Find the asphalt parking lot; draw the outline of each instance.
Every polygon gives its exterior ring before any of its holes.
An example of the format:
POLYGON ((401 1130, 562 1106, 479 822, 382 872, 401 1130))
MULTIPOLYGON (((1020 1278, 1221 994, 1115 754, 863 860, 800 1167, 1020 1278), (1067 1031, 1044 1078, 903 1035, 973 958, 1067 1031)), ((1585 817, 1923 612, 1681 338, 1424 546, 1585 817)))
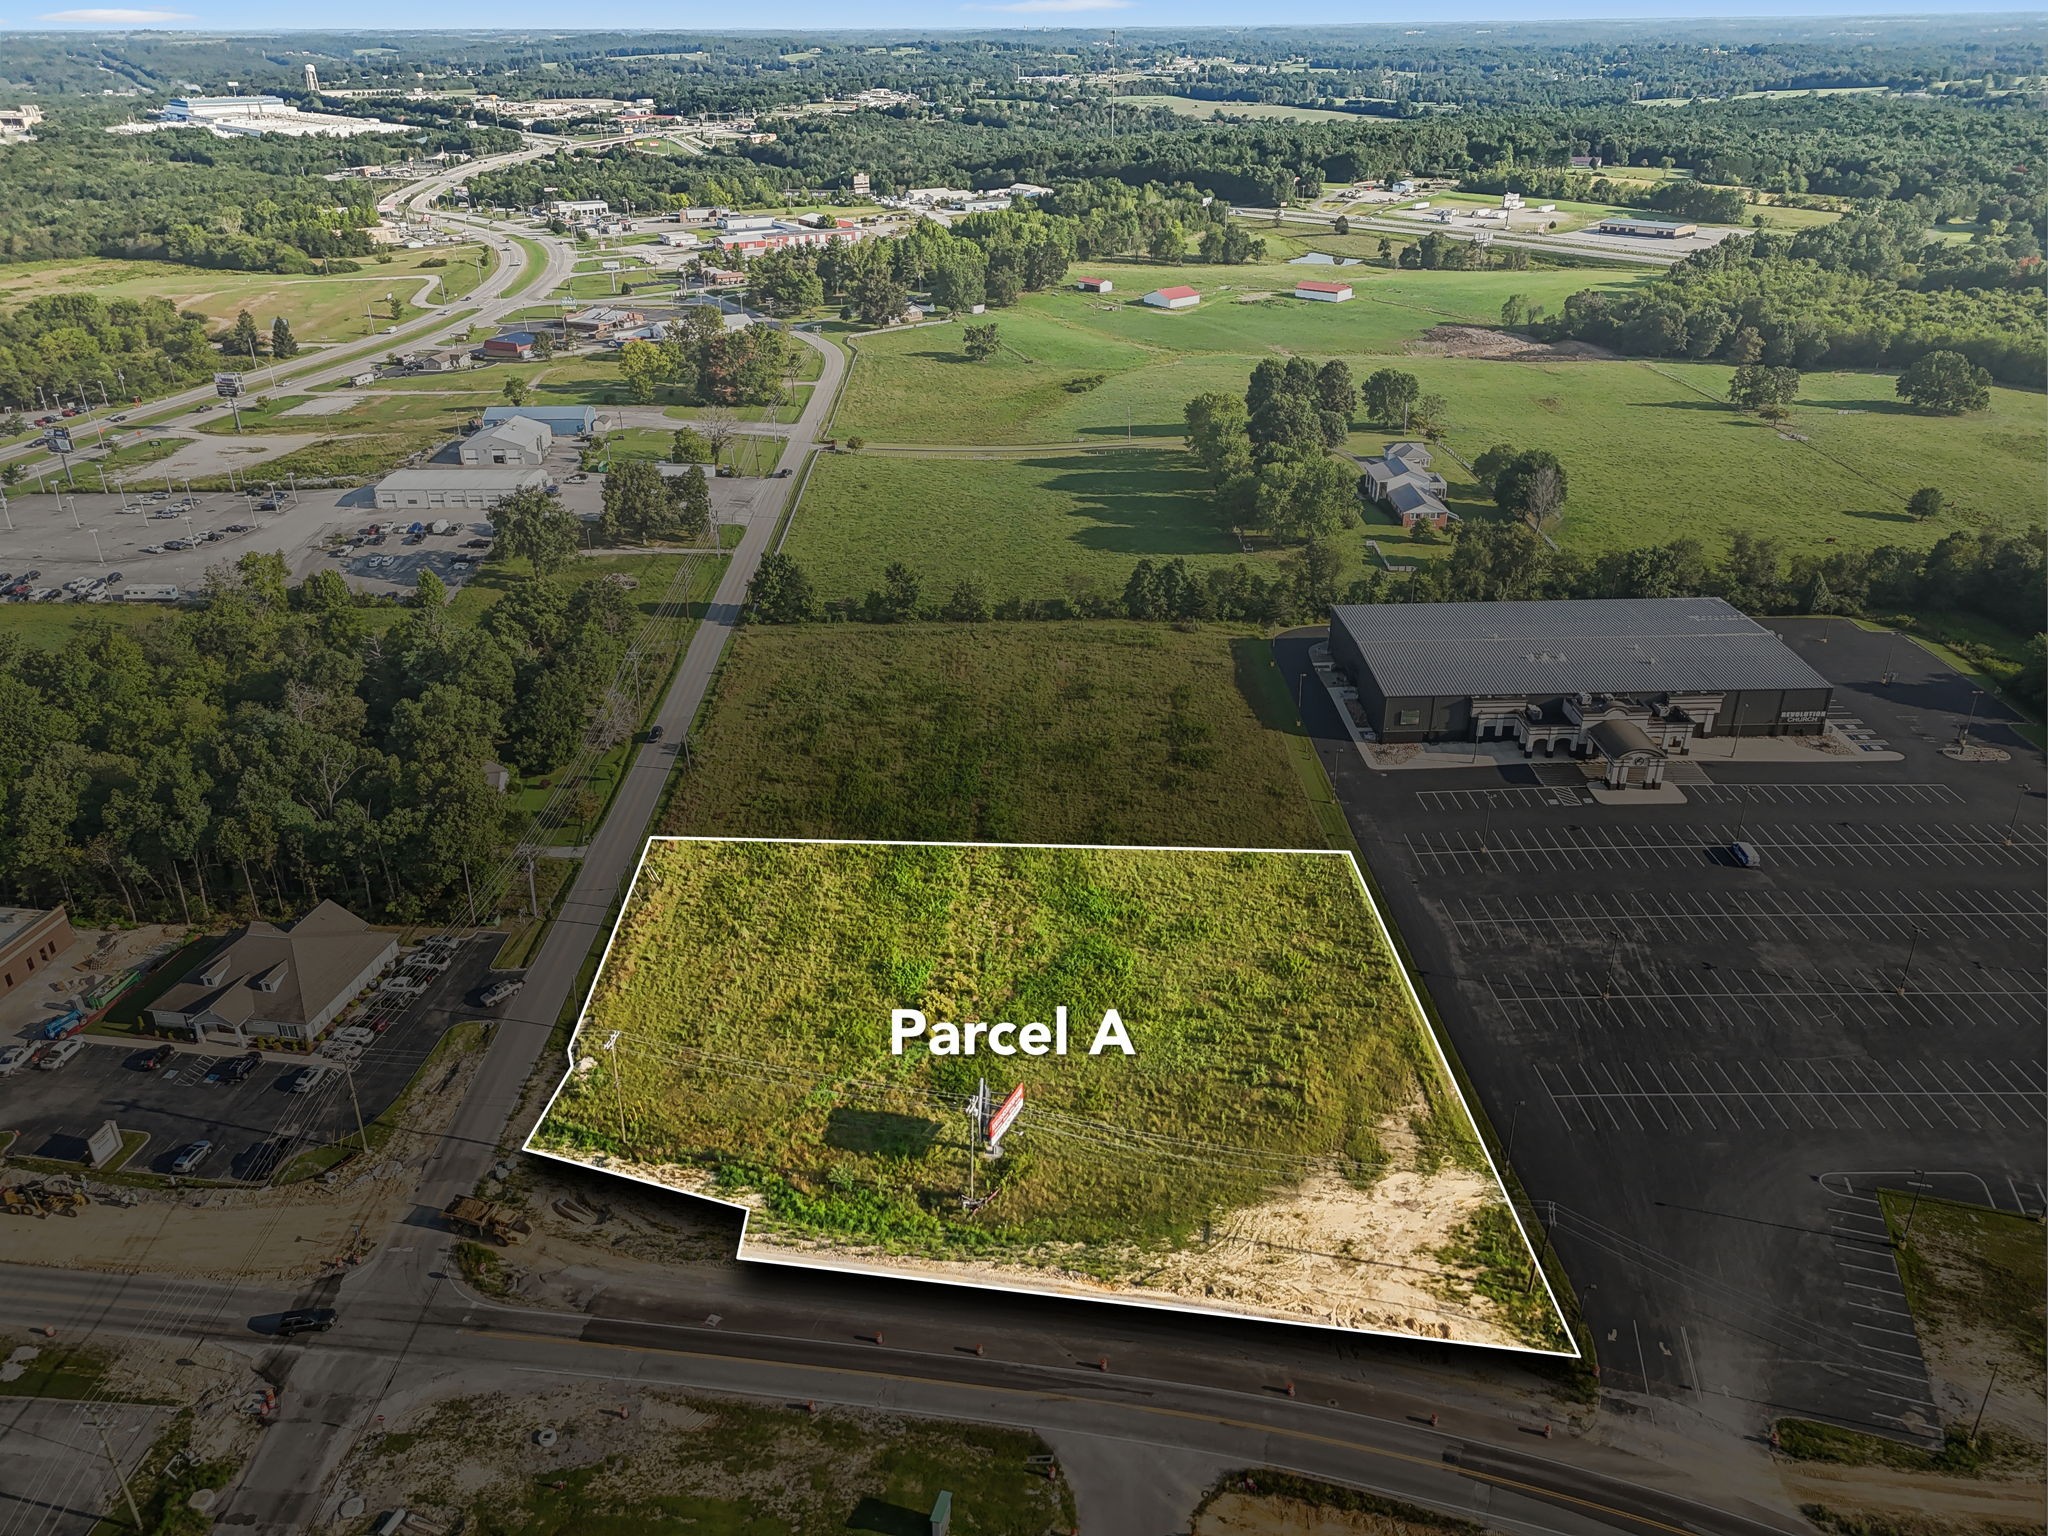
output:
MULTIPOLYGON (((1686 804, 1599 807, 1567 763, 1377 772, 1367 769, 1320 688, 1304 689, 1305 716, 1396 928, 1538 1213, 1549 1226, 1594 1336, 1604 1384, 1654 1415, 1668 1402, 1754 1432, 1779 1414, 1815 1416, 1894 1435, 1938 1432, 1932 1393, 1873 1191, 1920 1186, 2014 1210, 2042 1211, 2048 1083, 2040 1026, 2048 1000, 2039 960, 2048 931, 2042 759, 1969 681, 1916 647, 1836 621, 1781 620, 1772 627, 1837 686, 1837 705, 1900 758, 1815 755, 1810 763, 1701 761, 1674 775, 1686 804), (1963 762, 1942 752, 1964 730, 2007 759, 1963 762), (1738 835, 1763 852, 1759 868, 1741 868, 1726 852, 1738 835)), ((1302 631, 1276 644, 1283 672, 1300 675, 1313 637, 1302 631)))
MULTIPOLYGON (((356 1116, 343 1075, 335 1072, 311 1092, 290 1093, 284 1085, 316 1057, 272 1058, 242 1081, 223 1081, 217 1069, 236 1056, 181 1050, 171 1063, 152 1073, 138 1064, 154 1046, 87 1036, 87 1049, 55 1072, 26 1068, 0 1080, 0 1128, 19 1132, 13 1151, 23 1156, 76 1160, 83 1157, 86 1137, 106 1119, 149 1138, 127 1167, 164 1174, 179 1148, 204 1139, 214 1148, 192 1177, 203 1179, 261 1178, 294 1154, 353 1136, 356 1116)), ((465 1004, 492 975, 488 965, 501 940, 488 934, 462 945, 449 969, 366 1050, 355 1068, 356 1099, 368 1123, 397 1099, 449 1027, 464 1019, 491 1016, 465 1004)))

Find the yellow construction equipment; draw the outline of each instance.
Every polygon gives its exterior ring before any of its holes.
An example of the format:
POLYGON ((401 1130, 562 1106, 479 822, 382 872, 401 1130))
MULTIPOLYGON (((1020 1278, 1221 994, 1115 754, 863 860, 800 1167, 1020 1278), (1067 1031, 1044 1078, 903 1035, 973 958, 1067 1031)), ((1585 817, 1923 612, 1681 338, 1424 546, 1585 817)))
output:
POLYGON ((452 1230, 467 1236, 484 1239, 502 1246, 518 1243, 532 1232, 531 1224, 514 1208, 471 1197, 458 1197, 443 1209, 444 1218, 452 1230))

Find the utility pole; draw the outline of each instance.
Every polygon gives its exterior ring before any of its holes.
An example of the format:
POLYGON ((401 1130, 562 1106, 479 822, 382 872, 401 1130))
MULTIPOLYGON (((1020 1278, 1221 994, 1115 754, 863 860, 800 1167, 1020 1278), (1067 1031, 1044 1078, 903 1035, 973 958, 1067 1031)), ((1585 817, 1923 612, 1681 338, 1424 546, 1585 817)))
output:
POLYGON ((361 1114, 352 1064, 344 1064, 343 1070, 347 1082, 352 1108, 357 1125, 359 1146, 364 1153, 369 1152, 365 1127, 361 1114))
POLYGON ((1999 1366, 1993 1366, 1978 1412, 1975 1416, 1969 1438, 1972 1445, 1976 1443, 1983 1416, 1988 1406, 1988 1401, 1999 1374, 1999 1366))
POLYGON ((97 1433, 104 1453, 120 1485, 133 1525, 138 1532, 145 1528, 131 1490, 127 1476, 114 1452, 108 1439, 104 1422, 96 1417, 87 1421, 97 1433))

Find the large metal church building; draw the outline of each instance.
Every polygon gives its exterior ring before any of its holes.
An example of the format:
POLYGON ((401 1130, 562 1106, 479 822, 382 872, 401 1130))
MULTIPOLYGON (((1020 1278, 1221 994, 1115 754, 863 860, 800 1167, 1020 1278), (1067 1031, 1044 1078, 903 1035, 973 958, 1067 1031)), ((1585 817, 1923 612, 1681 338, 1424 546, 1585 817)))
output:
POLYGON ((1381 742, 1514 739, 1527 755, 1634 756, 1646 767, 1687 751, 1693 736, 1813 734, 1822 731, 1833 694, 1831 685, 1768 629, 1716 597, 1337 606, 1331 611, 1331 658, 1356 687, 1360 722, 1381 742))

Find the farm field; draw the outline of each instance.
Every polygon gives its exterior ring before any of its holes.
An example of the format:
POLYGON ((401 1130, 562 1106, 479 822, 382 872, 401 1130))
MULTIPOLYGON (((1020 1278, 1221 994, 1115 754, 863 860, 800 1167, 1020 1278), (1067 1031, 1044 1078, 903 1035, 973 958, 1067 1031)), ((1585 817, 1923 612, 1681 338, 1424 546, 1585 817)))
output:
POLYGON ((532 1139, 534 1149, 636 1175, 750 1210, 741 1256, 1483 1343, 1562 1348, 1553 1305, 1497 1302, 1534 1277, 1525 1245, 1510 1243, 1496 1270, 1478 1266, 1476 1242, 1513 1218, 1346 853, 680 840, 650 844, 581 1022, 615 1043, 572 1069, 532 1139), (1073 1042, 1027 1055, 949 1051, 939 1021, 1044 1021, 1047 1046, 1064 1018, 1073 1042), (978 1082, 1027 1094, 997 1157, 985 1156, 960 1111, 978 1082), (907 1041, 893 1030, 901 1007, 922 1011, 929 1033, 907 1041))
POLYGON ((1264 643, 1248 629, 1215 624, 1188 628, 1111 621, 979 624, 747 626, 735 641, 693 750, 702 770, 680 777, 659 828, 666 833, 1298 847, 1325 846, 1293 754, 1304 745, 1264 643))
POLYGON ((196 268, 172 263, 81 258, 25 263, 0 268, 0 309, 53 293, 84 292, 106 301, 162 297, 226 326, 245 308, 266 332, 271 319, 282 314, 302 343, 315 344, 359 339, 387 326, 387 293, 411 306, 427 278, 441 279, 429 300, 460 297, 487 275, 495 258, 481 244, 396 251, 388 264, 362 258, 360 272, 330 276, 245 273, 196 268), (377 319, 365 320, 365 301, 378 306, 377 319), (422 266, 428 259, 446 262, 442 269, 422 266), (480 273, 474 262, 481 252, 484 262, 480 273))
MULTIPOLYGON (((1206 389, 1241 388, 1260 357, 1296 353, 1361 358, 1400 353, 1419 333, 1436 324, 1494 325, 1504 300, 1517 293, 1556 311, 1570 293, 1603 283, 1585 271, 1451 273, 1410 271, 1363 265, 1341 270, 1360 296, 1346 305, 1316 304, 1291 298, 1294 283, 1318 269, 1279 263, 1235 267, 1138 267, 1101 263, 1118 292, 1103 300, 1068 290, 1039 294, 993 317, 1005 347, 997 357, 977 364, 964 359, 957 327, 891 331, 863 338, 833 425, 837 432, 883 443, 1042 443, 1083 436, 1134 434, 1179 437, 1184 401, 1206 389), (1186 283, 1206 295, 1196 310, 1167 314, 1138 304, 1141 294, 1170 283, 1186 283), (943 425, 934 421, 933 402, 946 401, 943 425), (1245 302, 1247 294, 1277 295, 1245 302)), ((1370 250, 1377 238, 1354 236, 1349 238, 1370 250)), ((1076 266, 1075 274, 1093 274, 1096 266, 1076 266)))

